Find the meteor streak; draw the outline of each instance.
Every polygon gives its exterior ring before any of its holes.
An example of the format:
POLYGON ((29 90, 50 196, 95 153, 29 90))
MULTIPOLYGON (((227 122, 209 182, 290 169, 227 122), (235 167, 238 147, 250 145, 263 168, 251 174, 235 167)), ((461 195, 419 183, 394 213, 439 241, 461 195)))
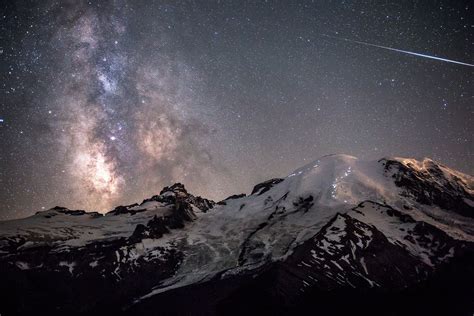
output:
POLYGON ((407 54, 415 56, 423 57, 436 60, 462 65, 472 67, 474 67, 474 64, 471 64, 459 61, 444 58, 433 56, 423 54, 394 48, 389 47, 385 46, 368 43, 344 38, 335 37, 323 34, 320 34, 323 36, 334 39, 358 44, 368 46, 384 49, 407 54))

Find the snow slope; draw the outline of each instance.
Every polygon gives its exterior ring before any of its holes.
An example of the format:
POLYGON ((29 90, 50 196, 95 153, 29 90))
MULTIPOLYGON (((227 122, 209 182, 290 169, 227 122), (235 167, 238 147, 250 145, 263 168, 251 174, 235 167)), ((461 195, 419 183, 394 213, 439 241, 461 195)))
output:
POLYGON ((224 280, 255 271, 272 263, 291 264, 292 274, 301 276, 294 285, 298 292, 322 283, 327 286, 376 287, 407 285, 410 280, 398 281, 387 279, 378 269, 390 259, 400 260, 400 265, 392 268, 414 276, 414 280, 421 280, 460 253, 474 241, 474 195, 473 178, 426 159, 422 161, 402 158, 385 158, 370 162, 346 155, 329 155, 296 170, 284 179, 273 179, 256 186, 250 195, 233 197, 217 203, 190 195, 180 183, 165 189, 159 194, 139 204, 118 207, 105 215, 57 208, 42 212, 25 219, 0 222, 0 262, 13 265, 22 271, 62 271, 74 278, 90 273, 119 282, 138 276, 142 268, 163 267, 155 278, 134 293, 130 302, 136 304, 168 291, 217 279, 224 280), (41 248, 42 255, 53 253, 57 255, 45 264, 28 256, 28 252, 41 248), (391 249, 390 254, 379 255, 379 248, 391 249))
MULTIPOLYGON (((190 254, 184 261, 175 278, 165 281, 144 297, 150 296, 173 288, 207 280, 213 277, 219 272, 226 271, 224 275, 238 274, 244 269, 253 269, 269 260, 280 260, 291 254, 293 248, 317 233, 335 215, 349 212, 360 203, 367 200, 380 202, 399 209, 415 218, 426 222, 439 228, 454 238, 472 241, 474 237, 471 232, 474 225, 474 220, 445 212, 443 217, 435 219, 426 214, 430 208, 400 195, 400 190, 386 173, 383 161, 362 161, 349 155, 331 155, 319 159, 295 171, 282 181, 276 184, 268 191, 260 195, 253 195, 227 201, 225 206, 218 206, 191 224, 185 231, 177 232, 168 238, 172 240, 184 240, 184 250, 190 254), (403 205, 408 206, 410 210, 405 209, 403 205), (453 226, 453 217, 457 219, 453 226)), ((389 235, 399 231, 397 227, 390 227, 390 222, 374 213, 366 213, 365 221, 380 228, 389 235)), ((462 175, 464 181, 472 183, 472 178, 462 175)), ((397 157, 396 161, 406 161, 397 157)))

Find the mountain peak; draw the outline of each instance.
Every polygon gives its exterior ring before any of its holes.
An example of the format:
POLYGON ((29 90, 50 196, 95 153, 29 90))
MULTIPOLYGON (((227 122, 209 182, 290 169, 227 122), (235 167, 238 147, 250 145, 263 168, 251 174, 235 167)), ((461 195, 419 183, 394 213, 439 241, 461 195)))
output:
POLYGON ((162 189, 159 194, 162 195, 164 195, 170 193, 185 195, 188 195, 188 192, 185 187, 184 184, 178 182, 170 186, 167 186, 162 189))

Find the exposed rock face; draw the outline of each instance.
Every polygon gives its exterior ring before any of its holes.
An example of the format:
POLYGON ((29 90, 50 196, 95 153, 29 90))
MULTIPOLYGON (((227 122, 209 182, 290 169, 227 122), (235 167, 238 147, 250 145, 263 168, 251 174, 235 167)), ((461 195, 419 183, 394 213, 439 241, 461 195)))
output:
POLYGON ((177 183, 171 186, 163 188, 158 197, 157 195, 157 199, 162 199, 171 203, 175 203, 175 201, 188 203, 193 205, 202 211, 205 212, 209 210, 214 207, 215 203, 214 201, 203 198, 199 196, 196 197, 188 193, 183 184, 177 183))
POLYGON ((182 184, 175 184, 139 204, 120 206, 105 215, 56 207, 25 219, 0 222, 0 313, 7 315, 53 314, 184 315, 293 314, 304 313, 370 315, 470 315, 474 309, 474 233, 472 177, 452 170, 427 159, 421 162, 411 159, 392 158, 366 162, 346 155, 333 155, 322 158, 297 170, 284 179, 273 179, 257 185, 249 196, 234 195, 218 203, 188 193, 182 184))
POLYGON ((474 188, 474 183, 471 177, 459 176, 455 173, 449 173, 444 166, 437 164, 430 159, 426 159, 421 162, 417 162, 412 160, 401 161, 391 160, 385 161, 385 168, 387 172, 393 172, 392 176, 395 180, 395 184, 403 189, 403 194, 415 198, 417 202, 427 205, 434 205, 446 210, 450 210, 464 216, 474 218, 474 203, 472 199, 474 188))
POLYGON ((269 190, 275 185, 283 181, 285 179, 275 178, 273 179, 271 179, 258 184, 254 187, 251 193, 252 195, 254 194, 261 195, 269 190))
POLYGON ((343 286, 361 289, 366 288, 374 288, 400 290, 424 281, 434 272, 437 265, 441 265, 456 253, 463 254, 472 249, 472 244, 454 240, 437 228, 423 222, 418 222, 388 206, 368 201, 362 203, 346 214, 338 214, 329 221, 315 236, 296 248, 290 258, 284 262, 284 267, 295 277, 294 280, 299 288, 293 293, 304 292, 306 288, 315 287, 328 290, 339 288, 343 286), (395 236, 385 234, 374 226, 372 219, 376 216, 397 224, 399 232, 394 232, 395 236), (417 248, 429 250, 421 260, 418 256, 417 248))
POLYGON ((238 194, 232 195, 217 203, 219 205, 224 205, 228 204, 225 202, 229 200, 233 200, 240 199, 246 197, 246 194, 242 193, 243 194, 238 194))

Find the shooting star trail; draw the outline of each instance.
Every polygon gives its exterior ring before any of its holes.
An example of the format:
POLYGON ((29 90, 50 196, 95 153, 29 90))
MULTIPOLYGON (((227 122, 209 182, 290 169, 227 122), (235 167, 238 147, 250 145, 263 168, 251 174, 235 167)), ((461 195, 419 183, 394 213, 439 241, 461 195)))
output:
POLYGON ((474 64, 471 64, 459 61, 444 58, 433 56, 423 54, 394 48, 364 42, 337 37, 331 36, 324 34, 320 34, 323 36, 334 39, 358 44, 368 46, 384 49, 401 53, 409 54, 414 56, 423 57, 436 60, 441 61, 457 64, 472 67, 474 67, 474 64))

